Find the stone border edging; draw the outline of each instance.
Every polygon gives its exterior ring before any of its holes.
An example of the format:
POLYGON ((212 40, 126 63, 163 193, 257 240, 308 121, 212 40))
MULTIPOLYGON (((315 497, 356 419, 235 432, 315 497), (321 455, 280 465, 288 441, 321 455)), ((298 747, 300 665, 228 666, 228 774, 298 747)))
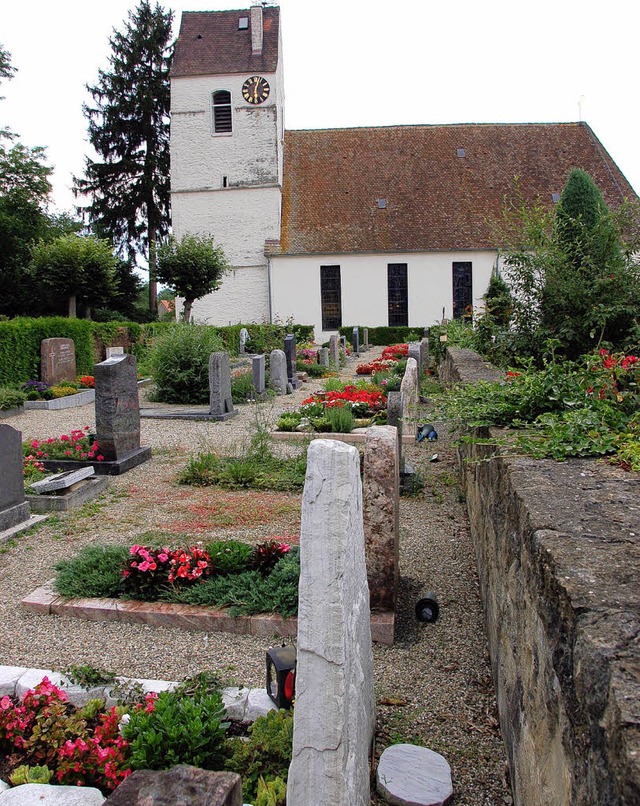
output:
MULTIPOLYGON (((275 440, 285 440, 290 439, 294 441, 303 441, 307 439, 323 439, 338 440, 350 444, 364 443, 366 440, 366 433, 362 432, 348 433, 316 432, 295 432, 273 431, 268 435, 275 440)), ((411 434, 406 434, 402 436, 402 444, 415 444, 416 440, 415 435, 411 434)))
POLYGON ((25 410, 59 410, 87 405, 95 401, 95 389, 87 389, 78 392, 75 394, 49 400, 43 400, 25 401, 25 410))
MULTIPOLYGON (((63 599, 53 589, 53 579, 27 596, 20 602, 27 611, 42 615, 53 615, 70 616, 92 621, 111 621, 207 632, 226 632, 239 635, 251 635, 257 637, 297 637, 298 617, 285 618, 274 613, 232 617, 225 608, 218 609, 205 606, 102 598, 98 599, 63 599)), ((386 645, 393 645, 395 613, 371 613, 371 631, 373 641, 386 645)))

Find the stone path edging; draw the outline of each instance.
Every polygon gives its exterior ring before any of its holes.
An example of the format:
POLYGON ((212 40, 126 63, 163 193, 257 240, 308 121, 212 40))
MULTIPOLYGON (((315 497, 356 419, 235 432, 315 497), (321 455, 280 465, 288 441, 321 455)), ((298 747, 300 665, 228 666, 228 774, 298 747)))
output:
MULTIPOLYGON (((53 579, 22 599, 21 605, 31 612, 43 615, 71 616, 93 621, 115 621, 208 632, 225 632, 242 635, 247 634, 265 638, 274 636, 297 637, 298 617, 285 618, 273 613, 234 617, 230 616, 228 610, 201 606, 104 598, 100 599, 63 599, 53 589, 53 579)), ((373 641, 385 645, 393 645, 395 613, 371 613, 371 631, 373 641)))

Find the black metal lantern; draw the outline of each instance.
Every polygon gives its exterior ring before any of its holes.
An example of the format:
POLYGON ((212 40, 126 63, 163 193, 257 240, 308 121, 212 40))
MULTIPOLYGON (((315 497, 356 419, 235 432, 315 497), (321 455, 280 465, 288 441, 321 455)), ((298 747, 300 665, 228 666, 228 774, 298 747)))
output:
POLYGON ((296 649, 292 646, 282 646, 269 649, 266 653, 266 688, 269 696, 278 708, 291 708, 295 691, 296 649))

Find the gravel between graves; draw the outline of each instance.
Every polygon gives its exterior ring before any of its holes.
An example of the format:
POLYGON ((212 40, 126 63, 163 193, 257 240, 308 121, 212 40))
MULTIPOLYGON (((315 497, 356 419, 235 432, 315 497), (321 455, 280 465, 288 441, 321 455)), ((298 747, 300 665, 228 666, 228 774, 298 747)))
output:
MULTIPOLYGON (((310 380, 292 395, 260 405, 241 406, 237 417, 222 423, 142 419, 142 444, 153 447, 153 460, 113 479, 98 505, 88 505, 79 511, 53 515, 41 526, 0 546, 0 621, 3 627, 0 645, 0 664, 60 670, 74 664, 88 664, 128 676, 177 680, 208 667, 219 669, 226 684, 264 685, 264 658, 269 642, 258 638, 96 622, 26 613, 19 605, 21 598, 54 576, 54 565, 90 542, 134 543, 149 529, 166 529, 176 534, 176 541, 222 537, 259 541, 271 536, 298 533, 301 496, 287 494, 237 493, 177 486, 175 476, 190 454, 206 448, 221 452, 238 450, 257 417, 273 421, 282 410, 295 408, 320 384, 310 380), (224 507, 239 505, 247 512, 242 529, 215 525, 216 500, 224 507)), ((506 779, 506 754, 500 737, 475 562, 466 512, 458 484, 454 450, 442 426, 437 443, 406 448, 405 454, 424 477, 424 495, 401 501, 400 583, 395 646, 374 646, 377 717, 376 753, 395 742, 413 742, 442 753, 452 766, 455 806, 484 806, 513 803, 506 779), (434 624, 418 624, 413 609, 421 591, 435 590, 440 603, 440 619, 434 624), (435 451, 440 461, 428 462, 435 451)), ((30 411, 7 421, 27 439, 53 437, 94 423, 93 405, 59 411, 30 411)), ((367 362, 381 352, 375 348, 360 359, 367 362)), ((357 362, 350 362, 345 374, 353 374, 357 362)), ((281 451, 296 450, 286 443, 279 443, 281 451)), ((374 794, 371 804, 385 803, 374 794)))

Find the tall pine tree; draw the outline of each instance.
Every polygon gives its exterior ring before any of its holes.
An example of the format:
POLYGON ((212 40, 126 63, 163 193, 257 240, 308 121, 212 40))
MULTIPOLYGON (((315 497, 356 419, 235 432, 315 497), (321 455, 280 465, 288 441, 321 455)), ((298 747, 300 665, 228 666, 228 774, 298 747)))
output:
POLYGON ((75 194, 89 196, 91 200, 86 209, 89 222, 100 237, 109 237, 121 252, 131 258, 146 253, 149 267, 149 307, 152 312, 157 312, 157 285, 155 274, 157 240, 168 231, 170 220, 169 130, 170 88, 169 79, 172 12, 167 12, 157 3, 153 8, 148 0, 141 0, 136 9, 131 12, 122 32, 115 31, 109 41, 112 49, 107 72, 100 69, 97 86, 86 86, 96 104, 84 106, 83 111, 88 120, 89 140, 100 159, 86 159, 85 178, 75 178, 75 194))

